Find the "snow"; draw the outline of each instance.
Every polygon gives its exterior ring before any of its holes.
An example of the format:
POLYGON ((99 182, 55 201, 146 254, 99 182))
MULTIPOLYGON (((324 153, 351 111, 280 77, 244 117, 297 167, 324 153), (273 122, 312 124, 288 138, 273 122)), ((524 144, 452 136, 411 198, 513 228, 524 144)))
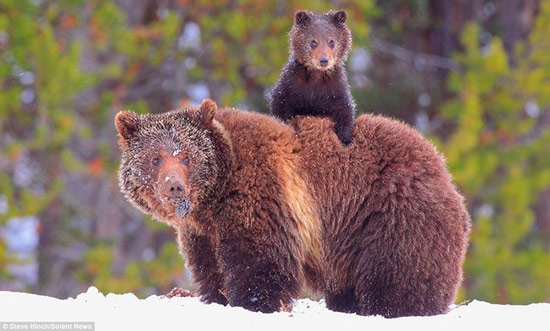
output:
POLYGON ((550 314, 550 303, 542 303, 526 305, 500 305, 474 301, 466 305, 455 306, 448 314, 429 317, 408 317, 393 319, 388 319, 378 316, 362 316, 333 312, 327 309, 322 301, 318 302, 305 299, 297 300, 292 311, 267 314, 250 312, 242 308, 200 303, 199 298, 191 297, 170 299, 152 295, 142 301, 132 294, 117 295, 113 294, 102 295, 95 287, 90 287, 86 293, 64 300, 32 294, 12 292, 0 292, 0 330, 4 328, 2 322, 18 321, 37 322, 95 322, 95 330, 183 330, 194 327, 206 330, 232 329, 245 330, 293 330, 297 329, 332 330, 420 330, 424 331, 437 330, 479 330, 484 328, 492 330, 548 330, 548 318, 550 314))

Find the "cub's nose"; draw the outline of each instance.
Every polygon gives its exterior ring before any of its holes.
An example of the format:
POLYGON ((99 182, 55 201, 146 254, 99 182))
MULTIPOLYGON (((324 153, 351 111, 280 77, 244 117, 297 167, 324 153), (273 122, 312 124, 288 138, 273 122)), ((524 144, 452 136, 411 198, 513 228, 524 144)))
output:
POLYGON ((319 61, 320 61, 321 66, 326 67, 328 65, 328 61, 329 62, 327 57, 323 56, 324 57, 321 57, 319 61))
POLYGON ((168 178, 165 182, 163 187, 164 195, 169 198, 180 198, 185 196, 186 194, 184 183, 180 180, 176 178, 168 178))

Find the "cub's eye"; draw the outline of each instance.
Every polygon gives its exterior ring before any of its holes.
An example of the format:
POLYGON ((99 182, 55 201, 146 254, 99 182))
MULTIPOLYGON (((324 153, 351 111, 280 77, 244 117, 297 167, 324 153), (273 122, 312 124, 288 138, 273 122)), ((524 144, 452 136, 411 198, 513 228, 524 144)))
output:
POLYGON ((311 48, 314 49, 317 47, 317 42, 314 40, 312 40, 311 43, 311 48))
POLYGON ((160 165, 162 161, 163 160, 159 157, 156 157, 152 159, 152 165, 155 166, 155 167, 160 165))
POLYGON ((335 46, 334 40, 330 40, 329 42, 329 46, 332 50, 335 46))
POLYGON ((188 157, 185 157, 185 158, 181 160, 181 163, 186 166, 188 166, 190 162, 188 157))

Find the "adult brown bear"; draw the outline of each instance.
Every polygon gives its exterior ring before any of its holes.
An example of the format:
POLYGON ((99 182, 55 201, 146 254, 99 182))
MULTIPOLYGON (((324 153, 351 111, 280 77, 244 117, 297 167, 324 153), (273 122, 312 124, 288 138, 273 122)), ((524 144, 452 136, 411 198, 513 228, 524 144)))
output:
POLYGON ((388 317, 437 314, 445 312, 453 301, 462 279, 462 264, 467 246, 470 223, 462 198, 453 185, 442 158, 431 144, 407 125, 380 116, 362 115, 356 121, 353 131, 353 144, 343 147, 333 129, 333 122, 326 118, 296 117, 289 126, 272 117, 230 109, 218 109, 213 101, 205 100, 199 108, 189 108, 162 114, 138 115, 131 112, 120 112, 115 119, 122 155, 119 178, 122 191, 137 208, 177 229, 179 243, 204 301, 241 306, 254 311, 273 312, 291 303, 305 286, 323 293, 329 309, 366 315, 379 314, 388 317))

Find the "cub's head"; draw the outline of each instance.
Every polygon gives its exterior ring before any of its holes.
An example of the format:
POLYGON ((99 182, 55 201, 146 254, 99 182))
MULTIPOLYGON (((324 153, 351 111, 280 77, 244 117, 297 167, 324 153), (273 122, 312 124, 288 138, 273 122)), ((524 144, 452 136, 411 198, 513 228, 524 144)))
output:
POLYGON ((128 111, 119 112, 115 118, 115 124, 119 139, 119 145, 122 151, 122 160, 119 171, 119 183, 121 190, 132 204, 145 213, 153 215, 158 220, 173 226, 179 226, 213 190, 218 175, 219 167, 215 154, 215 147, 212 134, 215 127, 214 116, 218 106, 211 100, 207 99, 197 108, 190 108, 159 114, 138 115, 128 111))
POLYGON ((330 11, 322 15, 318 15, 308 11, 299 11, 295 13, 295 20, 290 33, 290 46, 291 52, 296 60, 300 63, 310 68, 323 71, 330 70, 336 64, 345 61, 352 44, 352 39, 350 30, 346 26, 346 11, 330 11))

